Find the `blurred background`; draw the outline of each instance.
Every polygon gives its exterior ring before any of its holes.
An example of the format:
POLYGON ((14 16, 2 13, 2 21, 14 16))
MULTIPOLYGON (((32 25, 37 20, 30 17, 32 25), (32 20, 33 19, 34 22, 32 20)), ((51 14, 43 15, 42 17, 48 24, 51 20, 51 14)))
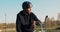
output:
MULTIPOLYGON (((25 1, 30 1, 31 2, 33 6, 32 7, 32 12, 35 13, 39 20, 41 20, 42 24, 42 27, 45 32, 60 32, 60 0, 0 0, 0 32, 16 32, 16 23, 15 25, 16 21, 16 17, 17 13, 19 13, 22 9, 22 3, 25 1)), ((36 25, 35 30, 37 30, 37 32, 41 31, 41 26, 37 26, 36 25)))

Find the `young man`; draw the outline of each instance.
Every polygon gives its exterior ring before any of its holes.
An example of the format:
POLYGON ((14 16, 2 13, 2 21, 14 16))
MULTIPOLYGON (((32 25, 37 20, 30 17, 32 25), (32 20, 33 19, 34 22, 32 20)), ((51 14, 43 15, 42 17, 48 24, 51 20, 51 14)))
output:
POLYGON ((39 24, 40 21, 38 19, 35 14, 31 12, 32 5, 29 1, 25 1, 24 3, 23 1, 22 8, 24 9, 17 14, 16 24, 16 28, 17 32, 33 32, 35 24, 37 24, 35 25, 39 24))

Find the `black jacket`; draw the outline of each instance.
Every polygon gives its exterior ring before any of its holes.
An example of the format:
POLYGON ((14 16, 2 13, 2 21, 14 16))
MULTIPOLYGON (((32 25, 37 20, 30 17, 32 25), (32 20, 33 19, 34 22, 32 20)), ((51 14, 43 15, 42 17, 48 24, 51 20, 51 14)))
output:
POLYGON ((37 23, 38 25, 40 21, 38 19, 35 14, 31 12, 30 14, 25 13, 27 12, 22 11, 21 12, 17 14, 16 24, 16 28, 17 32, 32 32, 32 27, 31 27, 33 23, 34 20, 38 22, 37 23))

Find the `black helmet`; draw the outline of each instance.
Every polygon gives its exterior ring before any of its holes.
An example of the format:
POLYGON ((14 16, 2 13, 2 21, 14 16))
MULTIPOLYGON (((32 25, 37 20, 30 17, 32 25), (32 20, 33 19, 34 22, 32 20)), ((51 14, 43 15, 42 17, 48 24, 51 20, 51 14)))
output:
POLYGON ((29 7, 31 3, 29 1, 25 1, 24 3, 23 1, 22 7, 23 9, 28 8, 29 8, 29 7))

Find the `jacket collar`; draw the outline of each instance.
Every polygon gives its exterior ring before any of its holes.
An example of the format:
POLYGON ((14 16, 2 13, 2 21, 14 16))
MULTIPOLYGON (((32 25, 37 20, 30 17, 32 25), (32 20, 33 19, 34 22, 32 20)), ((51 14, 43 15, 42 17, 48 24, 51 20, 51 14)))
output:
POLYGON ((29 14, 23 10, 23 14, 26 15, 30 15, 32 13, 29 14))

